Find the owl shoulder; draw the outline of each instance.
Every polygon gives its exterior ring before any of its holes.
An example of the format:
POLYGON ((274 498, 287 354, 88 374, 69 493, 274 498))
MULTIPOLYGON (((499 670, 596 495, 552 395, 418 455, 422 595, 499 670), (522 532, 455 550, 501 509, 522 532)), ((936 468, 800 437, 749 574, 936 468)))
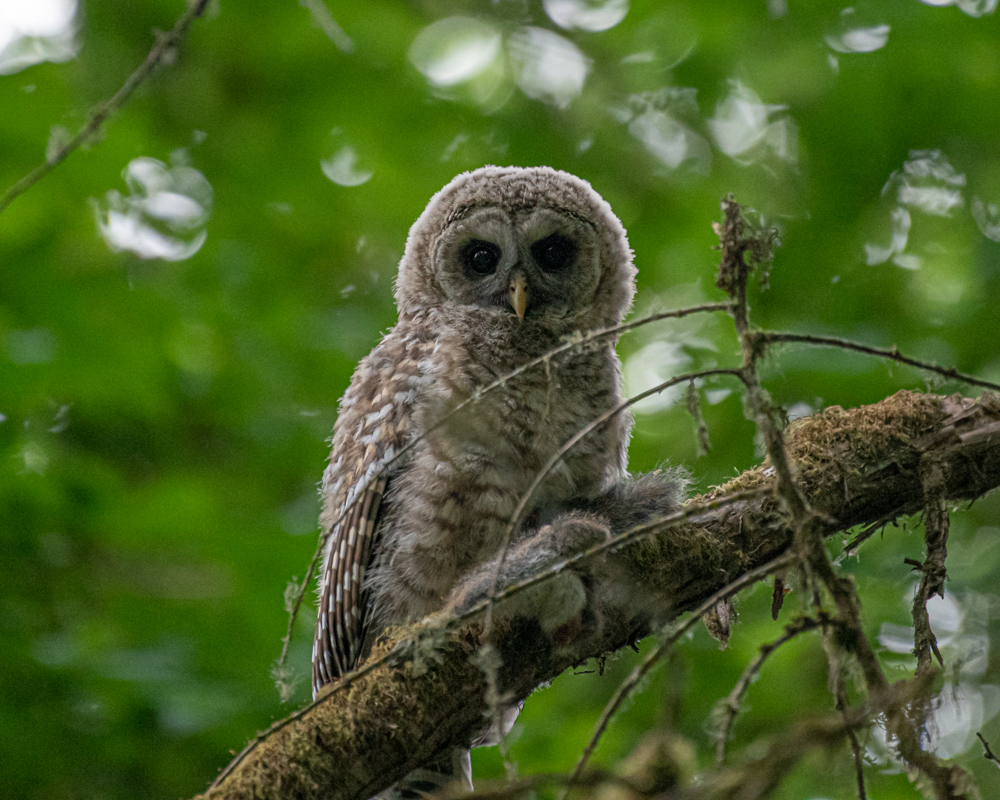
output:
POLYGON ((381 342, 358 364, 349 386, 340 401, 338 416, 334 426, 330 462, 324 474, 321 489, 327 512, 332 514, 351 500, 350 494, 387 465, 408 442, 413 431, 414 411, 430 379, 429 361, 435 348, 433 330, 424 319, 410 319, 402 321, 385 335, 381 342))
POLYGON ((412 407, 429 381, 430 359, 436 347, 433 325, 424 315, 404 318, 383 337, 382 341, 358 364, 348 389, 340 400, 338 418, 335 428, 349 426, 363 416, 366 426, 376 421, 372 414, 381 414, 383 418, 405 411, 412 407))

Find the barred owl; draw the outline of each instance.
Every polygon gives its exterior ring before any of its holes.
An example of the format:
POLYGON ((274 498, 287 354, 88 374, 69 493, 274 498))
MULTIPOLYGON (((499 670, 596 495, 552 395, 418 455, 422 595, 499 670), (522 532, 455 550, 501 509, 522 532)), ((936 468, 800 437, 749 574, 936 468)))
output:
MULTIPOLYGON (((343 398, 334 430, 331 459, 322 479, 322 530, 328 538, 320 580, 319 613, 313 652, 313 693, 360 663, 387 625, 419 619, 444 607, 457 607, 484 594, 484 565, 496 556, 514 510, 540 469, 561 446, 589 422, 621 401, 620 368, 612 337, 527 370, 479 397, 478 390, 563 343, 568 335, 618 324, 632 304, 635 271, 624 229, 608 205, 583 179, 549 168, 487 167, 457 176, 432 198, 409 232, 396 283, 397 324, 359 365, 343 398), (449 413, 471 398, 476 398, 457 413, 449 413)), ((607 534, 614 512, 596 513, 614 498, 635 510, 622 493, 627 484, 626 453, 632 418, 624 412, 596 429, 567 453, 534 493, 522 519, 504 578, 512 579, 607 534)), ((580 608, 557 608, 547 627, 560 625, 580 608)), ((411 781, 417 794, 434 783, 411 781)), ((674 502, 672 483, 664 488, 674 502)))

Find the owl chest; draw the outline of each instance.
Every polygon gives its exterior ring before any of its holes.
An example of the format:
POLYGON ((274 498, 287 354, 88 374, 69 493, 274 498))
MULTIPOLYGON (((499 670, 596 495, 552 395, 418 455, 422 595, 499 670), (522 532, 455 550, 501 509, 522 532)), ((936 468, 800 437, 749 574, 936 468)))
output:
POLYGON ((506 436, 511 439, 511 468, 520 473, 522 481, 526 483, 534 482, 543 469, 549 468, 549 474, 543 477, 537 490, 539 497, 562 498, 587 489, 588 480, 586 464, 574 447, 563 447, 591 421, 585 403, 580 403, 581 398, 570 395, 559 386, 540 381, 505 393, 497 399, 487 417, 492 420, 493 437, 506 436))
POLYGON ((621 447, 614 426, 599 425, 582 437, 577 436, 617 400, 617 382, 613 366, 594 358, 562 369, 539 367, 476 397, 475 387, 490 384, 489 375, 467 374, 460 380, 449 381, 449 395, 439 407, 461 408, 450 415, 440 434, 437 452, 457 477, 488 473, 497 477, 517 499, 534 485, 528 509, 580 495, 594 494, 601 489, 609 462, 618 461, 621 447))
MULTIPOLYGON (((618 399, 617 373, 612 362, 594 359, 557 368, 537 367, 485 392, 497 375, 511 371, 466 357, 452 360, 437 359, 422 373, 429 376, 414 408, 416 448, 406 467, 392 480, 387 501, 391 509, 383 546, 386 564, 382 571, 386 585, 407 588, 396 617, 415 617, 437 608, 463 572, 495 556, 516 516, 518 524, 513 537, 538 524, 571 498, 597 494, 620 461, 624 440, 621 425, 600 425, 564 450, 564 446, 618 399)), ((383 605, 392 593, 381 592, 383 605)))

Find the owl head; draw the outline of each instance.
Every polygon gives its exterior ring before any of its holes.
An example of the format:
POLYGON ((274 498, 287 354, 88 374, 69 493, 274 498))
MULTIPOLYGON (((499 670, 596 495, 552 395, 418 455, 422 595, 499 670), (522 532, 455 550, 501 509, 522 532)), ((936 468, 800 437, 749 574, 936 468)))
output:
POLYGON ((608 204, 583 179, 548 167, 485 167, 458 175, 432 198, 410 230, 396 283, 396 302, 401 316, 443 306, 460 307, 505 326, 539 326, 560 333, 611 326, 620 322, 632 304, 635 270, 624 228, 608 204))

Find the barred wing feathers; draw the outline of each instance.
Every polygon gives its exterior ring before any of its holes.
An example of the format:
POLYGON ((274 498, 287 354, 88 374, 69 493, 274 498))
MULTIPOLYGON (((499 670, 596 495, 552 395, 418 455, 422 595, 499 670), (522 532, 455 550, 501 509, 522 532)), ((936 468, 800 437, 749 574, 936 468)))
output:
POLYGON ((369 618, 365 574, 377 556, 385 515, 384 499, 393 475, 405 468, 405 463, 390 463, 407 444, 412 433, 413 409, 419 389, 426 384, 427 356, 432 349, 427 337, 399 325, 361 362, 342 401, 334 432, 331 459, 323 478, 321 493, 323 497, 322 532, 328 536, 319 588, 319 610, 313 649, 313 692, 353 669, 368 654, 363 651, 369 618))

